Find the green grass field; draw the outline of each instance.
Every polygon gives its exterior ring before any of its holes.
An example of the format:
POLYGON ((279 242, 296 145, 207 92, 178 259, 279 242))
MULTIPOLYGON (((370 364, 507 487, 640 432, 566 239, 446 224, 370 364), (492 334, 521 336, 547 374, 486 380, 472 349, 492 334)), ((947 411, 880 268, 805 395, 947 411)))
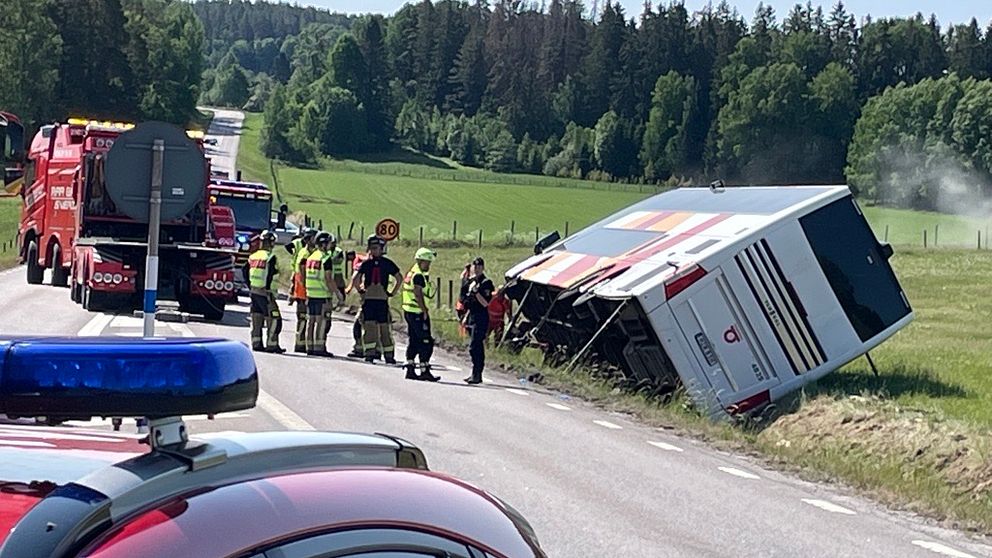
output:
POLYGON ((20 197, 10 197, 8 198, 0 198, 0 247, 0 269, 9 267, 16 262, 16 246, 13 244, 16 237, 20 216, 21 206, 22 202, 20 197))

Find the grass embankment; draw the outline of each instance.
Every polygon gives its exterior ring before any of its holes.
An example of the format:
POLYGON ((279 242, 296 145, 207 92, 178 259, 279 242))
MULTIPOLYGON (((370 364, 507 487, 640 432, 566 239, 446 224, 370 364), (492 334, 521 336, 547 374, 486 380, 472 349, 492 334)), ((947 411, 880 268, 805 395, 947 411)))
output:
MULTIPOLYGON (((570 374, 543 366, 540 353, 528 350, 517 356, 495 350, 489 360, 524 377, 540 371, 545 386, 594 402, 610 410, 628 413, 649 424, 670 427, 741 450, 752 450, 812 477, 838 479, 891 504, 920 511, 984 532, 992 532, 992 404, 992 335, 985 318, 992 314, 992 297, 987 297, 987 278, 992 276, 992 251, 906 248, 922 245, 922 230, 939 226, 938 245, 975 245, 982 222, 945 215, 866 207, 866 214, 880 238, 889 224, 889 240, 898 247, 893 263, 916 313, 916 322, 872 353, 881 374, 876 378, 862 359, 806 389, 795 405, 772 422, 740 428, 709 423, 681 402, 665 405, 637 394, 622 393, 609 382, 580 371, 570 374)), ((296 206, 329 226, 355 221, 370 224, 387 215, 399 219, 408 232, 411 221, 439 230, 438 238, 450 239, 450 221, 455 218, 489 230, 502 231, 515 218, 519 230, 543 222, 548 229, 561 228, 567 218, 574 230, 642 197, 642 194, 464 182, 377 174, 374 164, 351 162, 328 162, 326 170, 279 169, 282 195, 303 202, 296 206)), ((441 252, 431 276, 442 278, 441 305, 448 307, 448 280, 455 285, 463 264, 479 253, 486 257, 490 275, 496 277, 531 253, 529 246, 505 247, 496 239, 481 250, 452 242, 431 242, 441 252)), ((257 153, 257 118, 250 115, 238 163, 251 177, 270 181, 268 162, 257 153)), ((447 307, 434 314, 436 334, 451 348, 463 343, 447 307)), ((390 254, 405 271, 411 262, 414 245, 402 243, 390 245, 390 254)), ((412 163, 389 163, 414 175, 435 172, 412 163)), ((465 242, 477 239, 466 232, 465 242)))
POLYGON ((16 264, 17 255, 16 242, 16 238, 20 216, 22 200, 18 195, 14 197, 6 197, 0 198, 0 269, 5 269, 11 267, 16 264))

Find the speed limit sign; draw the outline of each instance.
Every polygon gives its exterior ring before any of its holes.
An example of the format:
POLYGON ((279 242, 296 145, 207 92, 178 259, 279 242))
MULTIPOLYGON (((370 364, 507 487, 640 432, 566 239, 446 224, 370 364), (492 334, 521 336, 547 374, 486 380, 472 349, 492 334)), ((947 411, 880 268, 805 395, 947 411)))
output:
POLYGON ((386 241, 392 241, 399 237, 399 223, 391 218, 387 218, 378 222, 375 228, 376 235, 386 241))

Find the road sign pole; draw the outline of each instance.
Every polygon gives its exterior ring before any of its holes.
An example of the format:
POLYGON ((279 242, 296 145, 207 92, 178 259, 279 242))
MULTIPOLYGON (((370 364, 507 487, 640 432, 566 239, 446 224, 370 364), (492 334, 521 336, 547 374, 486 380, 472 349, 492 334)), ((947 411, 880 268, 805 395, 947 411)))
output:
POLYGON ((155 337, 155 319, 158 281, 160 222, 162 202, 163 165, 165 147, 165 141, 161 139, 155 139, 152 148, 152 167, 149 206, 148 252, 146 261, 145 276, 145 284, 143 308, 143 337, 155 337))

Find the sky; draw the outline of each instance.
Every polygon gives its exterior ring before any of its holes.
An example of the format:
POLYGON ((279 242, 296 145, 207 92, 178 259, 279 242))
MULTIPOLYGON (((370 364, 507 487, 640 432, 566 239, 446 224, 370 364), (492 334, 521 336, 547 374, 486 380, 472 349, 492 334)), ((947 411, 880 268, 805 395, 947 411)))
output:
MULTIPOLYGON (((875 17, 910 16, 918 12, 928 16, 932 13, 936 14, 941 24, 945 26, 949 23, 967 23, 974 16, 984 28, 992 19, 992 0, 846 0, 845 5, 848 11, 855 14, 859 19, 868 13, 875 17)), ((301 4, 318 6, 341 12, 354 13, 374 12, 387 14, 394 13, 406 0, 295 0, 301 4)), ((750 20, 758 4, 758 0, 730 0, 730 4, 737 7, 740 13, 750 20)), ((795 0, 765 0, 765 4, 772 4, 780 20, 796 2, 795 0)), ((643 0, 621 0, 629 16, 637 16, 642 10, 643 0)), ((708 0, 685 0, 685 5, 691 10, 698 9, 706 4, 708 0)), ((820 3, 826 13, 836 0, 828 0, 820 3)), ((654 4, 667 3, 669 0, 655 0, 654 4)), ((592 5, 592 0, 585 0, 587 6, 592 5)), ((716 5, 720 0, 712 0, 716 5)))

